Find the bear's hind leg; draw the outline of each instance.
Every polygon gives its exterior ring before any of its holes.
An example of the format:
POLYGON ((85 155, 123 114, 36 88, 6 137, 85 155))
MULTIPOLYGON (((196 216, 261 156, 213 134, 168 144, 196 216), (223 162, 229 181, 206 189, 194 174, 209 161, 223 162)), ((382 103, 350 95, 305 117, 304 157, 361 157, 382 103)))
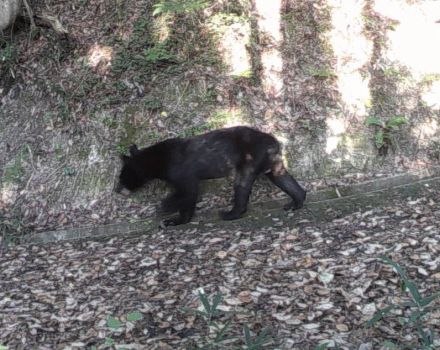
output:
POLYGON ((174 192, 168 196, 162 201, 161 206, 161 212, 165 214, 171 214, 177 212, 182 205, 181 202, 182 199, 178 192, 174 192))
POLYGON ((302 207, 306 197, 306 192, 298 183, 287 171, 282 163, 283 162, 276 162, 272 168, 271 172, 265 174, 271 182, 272 182, 292 198, 292 201, 286 204, 284 207, 285 210, 294 209, 298 209, 302 207))

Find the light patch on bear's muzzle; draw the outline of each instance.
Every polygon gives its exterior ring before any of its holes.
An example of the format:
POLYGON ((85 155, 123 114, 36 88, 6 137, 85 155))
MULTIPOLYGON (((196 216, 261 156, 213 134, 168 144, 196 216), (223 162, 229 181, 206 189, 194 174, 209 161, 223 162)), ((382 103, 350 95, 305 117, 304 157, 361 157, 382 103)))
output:
POLYGON ((127 196, 129 196, 131 193, 132 192, 120 184, 118 184, 115 189, 115 192, 122 195, 127 196))
POLYGON ((125 196, 129 196, 131 193, 131 191, 125 188, 123 188, 119 193, 125 196))

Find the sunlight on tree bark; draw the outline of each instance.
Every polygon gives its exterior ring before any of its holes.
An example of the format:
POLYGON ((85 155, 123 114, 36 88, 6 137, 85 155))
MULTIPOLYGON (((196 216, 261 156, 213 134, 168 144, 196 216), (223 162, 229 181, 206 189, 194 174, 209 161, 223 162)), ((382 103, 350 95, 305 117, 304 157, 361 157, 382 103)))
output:
POLYGON ((231 24, 227 25, 219 21, 213 21, 212 29, 218 37, 219 49, 223 61, 227 67, 229 76, 241 76, 251 71, 250 57, 245 45, 249 44, 250 34, 250 28, 249 23, 245 23, 244 21, 236 21, 231 24))
POLYGON ((106 72, 110 68, 113 56, 114 57, 113 48, 108 46, 103 46, 95 44, 88 50, 87 61, 88 65, 92 68, 97 69, 102 73, 106 72))
POLYGON ((332 8, 332 29, 329 34, 330 42, 336 58, 337 83, 344 107, 347 111, 358 116, 365 116, 367 102, 370 98, 369 87, 369 79, 362 77, 360 69, 369 62, 372 52, 372 44, 363 34, 364 26, 362 12, 365 2, 364 0, 330 0, 329 4, 332 8))
MULTIPOLYGON (((439 48, 440 28, 440 1, 428 0, 412 4, 395 0, 375 0, 375 10, 382 15, 394 20, 398 23, 388 34, 387 49, 385 53, 387 61, 409 69, 412 78, 415 82, 420 94, 420 98, 426 106, 431 109, 440 109, 440 52, 439 48)), ((432 111, 432 115, 428 115, 410 130, 412 134, 422 144, 429 144, 430 140, 439 130, 436 114, 432 111)))
POLYGON ((281 15, 281 0, 273 0, 269 1, 265 0, 255 0, 255 9, 257 17, 257 22, 260 33, 260 40, 264 42, 267 46, 265 46, 261 53, 262 77, 262 85, 266 94, 271 97, 279 97, 283 87, 282 74, 282 68, 283 66, 281 54, 279 50, 282 38, 280 25, 281 15))
POLYGON ((374 9, 382 15, 399 22, 393 29, 388 32, 389 43, 387 53, 388 58, 393 61, 398 61, 410 69, 415 78, 420 77, 426 74, 440 73, 440 52, 439 48, 440 28, 440 1, 432 0, 423 1, 419 3, 409 4, 403 1, 389 0, 376 0, 374 9))

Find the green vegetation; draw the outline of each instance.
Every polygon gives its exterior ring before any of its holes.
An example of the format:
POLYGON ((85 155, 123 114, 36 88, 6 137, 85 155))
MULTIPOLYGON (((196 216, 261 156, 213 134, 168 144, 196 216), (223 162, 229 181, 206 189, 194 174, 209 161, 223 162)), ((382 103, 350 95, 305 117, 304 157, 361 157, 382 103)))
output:
POLYGON ((0 80, 5 79, 15 79, 15 75, 14 68, 17 63, 18 55, 18 49, 14 45, 7 42, 0 38, 0 80))
POLYGON ((397 148, 397 143, 394 134, 399 130, 401 126, 407 124, 406 118, 402 116, 396 116, 391 118, 386 122, 376 117, 368 117, 365 123, 368 126, 376 128, 375 137, 374 139, 376 148, 378 149, 380 155, 386 156, 389 146, 393 149, 397 148))
POLYGON ((128 71, 135 72, 138 79, 144 77, 151 78, 151 74, 158 74, 162 73, 173 74, 184 71, 186 66, 198 63, 207 64, 216 64, 218 60, 211 47, 215 47, 206 32, 192 16, 198 15, 197 11, 207 6, 207 2, 196 0, 179 1, 175 0, 163 0, 153 6, 154 11, 151 17, 145 16, 138 18, 134 24, 133 31, 129 38, 124 41, 116 40, 117 51, 112 66, 113 73, 120 74, 128 71), (183 32, 181 28, 187 28, 183 32), (197 37, 193 33, 198 33, 197 37))
POLYGON ((129 156, 129 145, 124 143, 120 143, 116 145, 116 150, 118 154, 123 155, 129 156))
POLYGON ((440 142, 438 141, 432 140, 429 142, 428 149, 428 154, 431 159, 438 161, 440 161, 440 142))
MULTIPOLYGON (((130 323, 132 324, 143 319, 143 315, 138 311, 135 311, 127 314, 125 323, 114 317, 110 315, 107 319, 106 324, 108 328, 111 332, 119 332, 122 328, 126 327, 130 323)), ((106 347, 113 347, 117 350, 123 350, 123 347, 117 346, 116 342, 113 337, 106 337, 105 341, 103 345, 106 347)), ((96 350, 99 348, 93 345, 89 350, 96 350)))
POLYGON ((411 77, 411 75, 409 71, 403 67, 392 65, 382 68, 381 74, 382 73, 385 79, 392 80, 395 82, 401 82, 411 77))
POLYGON ((163 105, 161 101, 155 98, 151 97, 144 99, 143 104, 145 108, 151 111, 157 111, 161 109, 162 109, 163 105))
POLYGON ((440 74, 436 73, 438 74, 427 74, 422 78, 421 83, 425 85, 429 85, 435 82, 440 80, 440 74))
POLYGON ((18 183, 22 182, 25 174, 25 170, 23 165, 23 161, 27 158, 27 151, 24 146, 18 153, 13 161, 5 166, 4 172, 1 181, 8 184, 13 183, 18 183))
POLYGON ((309 74, 314 77, 321 78, 332 78, 337 76, 335 72, 328 68, 316 68, 313 67, 309 68, 309 74))
POLYGON ((209 3, 207 1, 199 0, 162 0, 153 6, 154 10, 152 15, 154 16, 166 13, 180 14, 183 13, 191 13, 195 11, 200 10, 208 6, 209 3))
POLYGON ((214 350, 218 349, 255 350, 263 349, 273 341, 268 328, 263 329, 259 334, 252 335, 251 331, 247 325, 243 325, 243 339, 241 340, 242 346, 238 346, 231 347, 233 343, 238 341, 238 337, 228 335, 228 332, 231 327, 231 320, 224 320, 226 313, 221 311, 219 307, 222 300, 222 294, 218 292, 210 301, 203 291, 199 291, 199 298, 201 302, 203 310, 187 308, 184 311, 193 313, 201 317, 206 324, 206 330, 201 339, 202 344, 195 344, 187 349, 195 350, 210 349, 214 350))
POLYGON ((173 44, 169 37, 159 42, 155 36, 154 20, 151 17, 143 16, 134 23, 133 33, 127 41, 121 42, 112 66, 113 73, 122 73, 128 70, 135 70, 142 74, 149 74, 158 68, 164 68, 169 65, 179 63, 179 59, 173 51, 173 44))
POLYGON ((179 137, 189 137, 201 134, 209 131, 215 129, 223 127, 232 117, 231 113, 224 111, 214 113, 212 117, 206 122, 200 125, 189 128, 180 133, 179 137))
POLYGON ((388 317, 396 317, 390 313, 396 309, 401 311, 402 316, 398 317, 397 320, 401 327, 401 335, 416 334, 417 343, 412 342, 407 344, 401 344, 397 342, 388 340, 383 343, 384 348, 392 349, 435 350, 434 339, 435 333, 433 328, 429 328, 425 323, 427 316, 435 310, 434 302, 440 298, 440 291, 425 297, 422 296, 414 282, 410 280, 405 272, 400 265, 385 257, 380 257, 382 262, 392 267, 399 274, 401 285, 401 290, 410 294, 408 299, 400 303, 389 303, 389 305, 376 313, 371 320, 368 321, 367 326, 371 327, 388 317))
POLYGON ((76 174, 77 172, 78 171, 74 168, 70 167, 64 167, 63 170, 63 175, 68 176, 72 176, 76 174))
POLYGON ((20 237, 25 235, 25 234, 29 233, 29 229, 25 225, 20 215, 19 215, 19 209, 13 208, 18 213, 11 218, 4 218, 0 215, 0 237, 3 237, 3 243, 5 247, 17 245, 20 241, 20 237))
POLYGON ((21 181, 23 176, 24 176, 24 169, 22 166, 22 162, 21 157, 17 157, 14 161, 12 165, 6 167, 4 173, 2 180, 6 183, 16 183, 21 181))

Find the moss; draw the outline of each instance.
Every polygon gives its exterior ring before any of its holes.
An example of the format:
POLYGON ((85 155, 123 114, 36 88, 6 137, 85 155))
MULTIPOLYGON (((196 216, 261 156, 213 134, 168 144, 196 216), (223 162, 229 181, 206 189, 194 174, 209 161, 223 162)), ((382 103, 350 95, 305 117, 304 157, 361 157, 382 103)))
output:
POLYGON ((7 184, 16 183, 21 183, 25 175, 25 169, 23 163, 28 157, 28 153, 26 148, 22 147, 21 149, 12 161, 8 164, 5 167, 3 175, 0 182, 7 184))
POLYGON ((17 157, 13 162, 13 163, 6 167, 4 171, 4 174, 2 178, 2 182, 7 183, 17 183, 21 181, 24 175, 24 169, 22 165, 21 157, 17 157))

